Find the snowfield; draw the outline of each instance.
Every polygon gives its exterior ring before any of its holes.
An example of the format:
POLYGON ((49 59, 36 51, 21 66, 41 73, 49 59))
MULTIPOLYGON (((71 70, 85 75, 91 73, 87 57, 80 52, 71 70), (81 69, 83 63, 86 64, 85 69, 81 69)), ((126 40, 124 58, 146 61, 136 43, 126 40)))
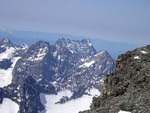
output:
MULTIPOLYGON (((80 98, 73 100, 70 101, 63 104, 56 104, 54 103, 58 102, 61 97, 66 96, 70 97, 71 96, 71 92, 69 91, 64 91, 57 94, 59 95, 50 95, 40 94, 41 100, 46 109, 46 113, 52 113, 50 112, 55 113, 79 113, 77 112, 89 109, 89 107, 92 101, 93 96, 101 94, 100 93, 97 89, 93 89, 89 91, 89 94, 91 94, 91 96, 87 95, 85 95, 80 98)), ((44 111, 42 112, 38 112, 40 113, 44 113, 44 111)))
POLYGON ((17 113, 19 110, 19 105, 11 100, 6 98, 5 99, 4 97, 3 102, 4 103, 0 104, 0 113, 17 113))
POLYGON ((12 61, 13 63, 10 68, 6 69, 8 70, 0 69, 0 87, 2 87, 6 86, 10 84, 12 80, 12 72, 14 67, 16 63, 20 57, 15 57, 11 59, 11 63, 12 61))

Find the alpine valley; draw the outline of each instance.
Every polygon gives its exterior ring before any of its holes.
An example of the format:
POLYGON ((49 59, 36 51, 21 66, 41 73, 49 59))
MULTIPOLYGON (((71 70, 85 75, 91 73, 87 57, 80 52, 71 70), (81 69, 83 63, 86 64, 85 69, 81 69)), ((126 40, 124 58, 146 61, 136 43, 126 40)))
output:
POLYGON ((1 38, 0 41, 0 113, 76 113, 88 109, 93 97, 100 94, 100 87, 103 82, 104 75, 111 74, 114 69, 114 61, 106 50, 97 52, 94 48, 90 40, 84 39, 80 41, 76 40, 64 39, 64 38, 57 40, 55 44, 51 45, 47 42, 43 41, 39 41, 32 45, 28 47, 26 44, 22 44, 19 46, 14 45, 9 39, 5 38, 1 38))

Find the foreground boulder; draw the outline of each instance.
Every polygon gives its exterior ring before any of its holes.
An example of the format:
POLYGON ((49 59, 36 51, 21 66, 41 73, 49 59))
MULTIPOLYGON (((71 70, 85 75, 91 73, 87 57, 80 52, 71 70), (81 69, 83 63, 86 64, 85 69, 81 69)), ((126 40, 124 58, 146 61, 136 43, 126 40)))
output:
POLYGON ((150 113, 150 45, 148 45, 148 46, 136 49, 132 51, 128 51, 128 52, 124 54, 119 56, 116 62, 116 67, 113 73, 112 74, 105 77, 103 89, 102 94, 98 97, 94 97, 92 103, 90 107, 90 110, 81 112, 79 113, 117 113, 121 110, 122 111, 127 111, 133 113, 150 113))

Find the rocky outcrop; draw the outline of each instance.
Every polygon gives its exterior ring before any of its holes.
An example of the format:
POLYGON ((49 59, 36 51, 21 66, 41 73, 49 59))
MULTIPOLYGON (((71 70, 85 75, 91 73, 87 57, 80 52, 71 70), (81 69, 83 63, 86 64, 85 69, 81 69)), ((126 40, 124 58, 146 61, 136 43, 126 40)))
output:
POLYGON ((148 46, 136 49, 132 51, 128 51, 128 52, 124 54, 119 56, 116 62, 116 67, 113 73, 109 75, 106 76, 104 80, 104 84, 102 94, 98 97, 94 97, 91 106, 90 110, 81 112, 79 113, 118 113, 119 110, 126 111, 128 111, 132 113, 149 113, 150 111, 150 45, 148 45, 148 46))

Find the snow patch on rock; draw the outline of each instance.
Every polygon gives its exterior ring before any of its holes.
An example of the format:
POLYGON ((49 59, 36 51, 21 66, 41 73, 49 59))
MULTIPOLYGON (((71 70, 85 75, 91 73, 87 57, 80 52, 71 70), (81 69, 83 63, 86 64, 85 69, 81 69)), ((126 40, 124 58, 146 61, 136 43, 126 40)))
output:
POLYGON ((143 50, 139 52, 143 53, 141 54, 146 54, 149 53, 143 50))
POLYGON ((117 113, 130 113, 132 112, 125 111, 121 111, 121 110, 117 113))
POLYGON ((84 67, 89 67, 95 63, 95 61, 93 60, 89 62, 86 62, 83 64, 79 66, 79 68, 84 67))
POLYGON ((138 56, 134 56, 134 59, 142 59, 138 56))

